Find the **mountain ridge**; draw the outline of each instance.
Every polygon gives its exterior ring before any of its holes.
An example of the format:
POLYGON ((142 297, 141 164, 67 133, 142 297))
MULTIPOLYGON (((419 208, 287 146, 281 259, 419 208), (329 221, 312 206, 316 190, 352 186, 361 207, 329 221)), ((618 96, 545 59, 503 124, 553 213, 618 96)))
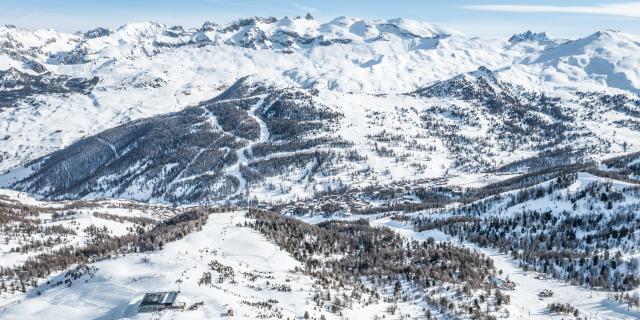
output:
MULTIPOLYGON (((186 179, 196 170, 215 178, 231 192, 211 192, 216 201, 266 199, 289 201, 344 188, 367 188, 378 183, 374 177, 383 175, 390 184, 412 181, 444 181, 455 185, 461 179, 490 172, 483 184, 501 177, 494 172, 510 173, 538 168, 561 162, 576 163, 596 161, 638 150, 637 76, 633 70, 640 49, 631 37, 608 31, 567 42, 563 40, 509 42, 471 38, 431 24, 404 19, 370 20, 341 17, 323 23, 307 17, 279 19, 251 17, 220 25, 208 21, 193 29, 148 22, 127 24, 113 30, 99 28, 74 34, 45 30, 31 32, 16 28, 0 28, 0 70, 9 70, 24 79, 40 79, 29 86, 22 84, 18 91, 4 85, 5 101, 0 117, 7 124, 0 145, 0 171, 6 171, 3 185, 13 184, 25 174, 59 178, 54 184, 36 179, 19 187, 50 198, 120 196, 146 201, 184 202, 204 200, 207 194, 189 196, 198 181, 186 179), (60 178, 52 157, 47 167, 26 169, 56 152, 68 153, 81 140, 93 147, 95 159, 114 156, 127 165, 120 172, 143 164, 153 153, 164 159, 146 168, 139 167, 142 187, 94 169, 82 173, 78 186, 100 179, 111 186, 95 189, 82 187, 71 193, 73 183, 60 178), (188 137, 195 133, 223 137, 230 145, 194 147, 170 162, 166 152, 149 141, 150 149, 122 160, 129 150, 104 137, 104 133, 136 125, 137 121, 157 122, 154 126, 188 137), (266 100, 258 104, 260 98, 233 91, 243 79, 274 92, 255 93, 266 100), (186 121, 194 133, 171 127, 172 121, 186 121), (177 188, 176 173, 185 184, 182 189, 167 192, 166 187, 177 188), (124 190, 145 191, 145 197, 124 190), (177 117, 162 124, 161 117, 177 117), (290 172, 284 169, 286 163, 293 164, 290 172)), ((518 40, 543 40, 541 34, 522 33, 518 40)))
POLYGON ((317 319, 386 318, 466 319, 600 317, 615 319, 640 316, 640 249, 638 242, 640 195, 640 48, 635 37, 607 30, 571 40, 552 38, 544 33, 523 32, 506 39, 470 38, 451 30, 406 19, 370 20, 342 17, 321 23, 309 15, 295 18, 250 17, 223 24, 208 22, 193 28, 145 22, 73 33, 0 27, 0 267, 0 319, 45 317, 71 319, 146 319, 157 318, 212 319, 229 317, 317 319), (148 292, 176 291, 179 303, 158 312, 144 313, 137 308, 148 292))

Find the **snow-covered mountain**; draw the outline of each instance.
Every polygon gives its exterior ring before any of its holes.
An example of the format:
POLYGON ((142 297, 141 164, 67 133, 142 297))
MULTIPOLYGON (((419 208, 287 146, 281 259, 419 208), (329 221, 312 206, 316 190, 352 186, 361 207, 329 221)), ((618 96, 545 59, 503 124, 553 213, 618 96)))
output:
POLYGON ((115 197, 164 202, 223 201, 231 198, 284 201, 312 197, 319 192, 380 184, 376 177, 385 176, 386 183, 426 179, 475 180, 482 185, 499 177, 485 172, 526 171, 560 162, 579 163, 596 161, 640 149, 637 91, 640 87, 636 68, 640 47, 631 36, 609 30, 569 42, 530 32, 514 35, 509 41, 472 38, 428 23, 399 19, 371 21, 342 17, 323 24, 309 16, 302 18, 247 18, 223 25, 208 22, 196 30, 153 23, 134 23, 112 30, 102 28, 68 35, 50 30, 31 31, 5 26, 0 32, 2 40, 2 106, 0 117, 5 119, 0 169, 10 170, 0 178, 2 186, 16 188, 50 198, 115 197), (68 172, 77 165, 87 170, 68 172), (183 143, 188 137, 196 143, 183 143))
POLYGON ((635 54, 640 47, 639 43, 630 36, 616 31, 607 30, 597 32, 584 38, 570 41, 548 49, 542 52, 530 61, 535 64, 540 64, 544 66, 543 72, 550 75, 554 68, 556 74, 564 78, 562 81, 582 81, 593 79, 602 83, 609 87, 621 89, 639 94, 640 79, 637 68, 631 67, 639 64, 640 60, 635 54))
POLYGON ((498 79, 496 73, 484 67, 441 81, 409 93, 377 96, 351 93, 346 94, 313 88, 283 87, 252 76, 239 80, 215 98, 178 112, 132 121, 87 137, 24 166, 9 171, 2 176, 4 186, 25 191, 52 199, 68 199, 114 197, 156 202, 181 203, 256 199, 271 202, 275 199, 290 201, 296 198, 310 198, 327 191, 380 185, 376 177, 384 176, 389 179, 379 187, 394 181, 418 181, 422 179, 451 179, 485 174, 485 182, 504 173, 527 172, 561 164, 593 162, 639 148, 635 123, 618 119, 633 119, 638 111, 638 99, 629 94, 616 96, 593 92, 576 92, 565 98, 549 96, 542 92, 532 92, 498 79), (601 130, 606 125, 626 133, 617 139, 609 132, 601 130))
POLYGON ((515 44, 522 42, 541 42, 543 43, 552 41, 548 35, 545 32, 535 33, 530 30, 528 30, 528 31, 511 36, 508 40, 510 43, 515 44))
POLYGON ((415 46, 433 46, 438 40, 458 33, 434 25, 403 19, 394 19, 386 21, 366 21, 342 16, 327 23, 319 23, 310 16, 304 18, 284 19, 253 17, 222 25, 206 21, 201 28, 185 29, 180 26, 169 26, 153 22, 135 23, 125 25, 115 30, 100 28, 73 34, 64 34, 49 30, 41 30, 32 32, 12 26, 6 26, 0 31, 3 53, 16 56, 24 55, 51 64, 76 64, 105 59, 156 55, 183 46, 227 45, 257 49, 273 49, 287 53, 291 50, 338 44, 358 44, 388 41, 392 38, 413 42, 415 46))
POLYGON ((224 24, 206 22, 197 29, 150 22, 132 23, 113 30, 99 27, 85 32, 30 31, 13 26, 0 27, 0 189, 0 311, 0 319, 49 317, 57 318, 214 319, 232 315, 246 318, 345 319, 405 317, 433 319, 558 318, 573 316, 609 319, 640 317, 637 208, 640 204, 640 44, 637 36, 606 30, 572 40, 529 31, 503 39, 473 38, 437 25, 404 19, 370 20, 342 17, 324 23, 309 16, 292 18, 252 17, 224 24), (179 291, 178 305, 157 313, 138 313, 142 296, 149 291, 179 291))

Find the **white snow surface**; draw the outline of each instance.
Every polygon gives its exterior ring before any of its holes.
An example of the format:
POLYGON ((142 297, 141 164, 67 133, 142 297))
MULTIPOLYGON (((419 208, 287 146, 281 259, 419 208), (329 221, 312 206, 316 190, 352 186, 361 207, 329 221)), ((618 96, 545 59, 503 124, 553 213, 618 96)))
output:
POLYGON ((178 241, 167 244, 163 250, 151 253, 135 254, 94 263, 98 270, 94 277, 87 282, 77 281, 70 287, 63 286, 43 291, 41 296, 20 296, 2 303, 5 311, 0 314, 0 319, 37 318, 62 319, 85 319, 89 318, 104 319, 156 319, 157 313, 138 313, 137 306, 145 292, 179 290, 178 302, 186 302, 187 306, 203 300, 204 305, 196 311, 168 311, 162 317, 177 319, 215 319, 231 308, 242 318, 255 318, 261 310, 240 304, 242 300, 253 301, 279 300, 285 314, 300 317, 305 310, 314 311, 305 303, 313 297, 308 295, 314 281, 306 277, 290 273, 299 263, 250 228, 236 228, 235 224, 243 221, 243 213, 237 213, 212 215, 202 231, 193 233, 178 241), (214 259, 225 265, 233 266, 238 284, 224 283, 217 287, 199 286, 198 281, 203 272, 209 270, 208 263, 214 259), (291 281, 292 292, 277 292, 268 284, 287 284, 291 281), (262 275, 255 283, 244 279, 240 272, 250 272, 262 275), (250 284, 259 288, 248 288, 250 284), (265 274, 274 278, 264 278, 265 274))
MULTIPOLYGON (((105 320, 128 319, 220 319, 230 309, 234 310, 235 317, 253 319, 270 313, 268 309, 248 305, 242 302, 265 302, 275 299, 274 308, 280 310, 284 318, 301 319, 306 311, 317 320, 322 314, 328 319, 371 319, 383 313, 392 304, 383 302, 367 306, 355 304, 353 308, 344 310, 344 318, 323 309, 316 309, 313 297, 317 289, 312 278, 293 271, 301 264, 256 231, 250 228, 237 226, 245 221, 244 211, 210 215, 208 222, 201 231, 193 232, 182 239, 168 244, 160 251, 140 254, 131 254, 90 264, 97 269, 93 277, 84 276, 68 287, 64 285, 42 290, 42 295, 36 295, 35 290, 0 301, 0 319, 35 319, 45 317, 49 319, 101 319, 105 320), (151 313, 138 313, 138 305, 146 292, 179 291, 177 303, 185 303, 187 307, 198 302, 205 303, 196 310, 168 310, 151 313), (214 260, 234 269, 236 282, 217 283, 217 273, 213 272, 214 286, 197 285, 202 273, 211 270, 207 265, 214 260), (284 292, 273 289, 279 285, 289 285, 291 292, 284 292), (250 280, 242 274, 246 272, 257 276, 257 280, 250 280)), ((410 301, 397 303, 400 310, 404 313, 422 313, 422 305, 410 301)), ((50 276, 51 281, 62 278, 61 274, 50 276)))
MULTIPOLYGON (((93 38, 47 30, 30 31, 15 27, 0 27, 0 42, 10 43, 16 56, 0 54, 0 70, 16 69, 34 74, 25 61, 36 61, 53 74, 86 78, 99 77, 100 81, 91 95, 36 95, 32 102, 0 110, 0 172, 15 167, 59 149, 81 138, 135 119, 179 110, 211 98, 237 79, 247 75, 285 86, 313 87, 335 97, 344 113, 357 110, 359 104, 374 103, 371 94, 401 94, 482 66, 497 71, 499 79, 528 88, 557 94, 563 90, 584 89, 603 91, 639 93, 640 87, 640 47, 634 36, 612 31, 602 31, 574 41, 555 40, 542 43, 528 42, 515 45, 501 39, 470 38, 458 32, 427 23, 405 19, 373 20, 341 17, 325 23, 314 20, 284 18, 274 21, 255 19, 246 24, 241 21, 222 26, 206 23, 203 28, 178 31, 172 27, 152 22, 126 24, 108 35, 93 38), (282 45, 283 32, 304 36, 351 41, 320 46, 319 40, 307 45, 282 45), (78 54, 83 57, 79 61, 63 62, 78 54), (355 99, 348 98, 349 93, 358 94, 355 99), (150 86, 156 80, 160 86, 150 86)), ((383 107, 392 108, 394 104, 389 100, 383 107)))
MULTIPOLYGON (((329 319, 335 318, 333 313, 313 310, 312 296, 315 291, 312 279, 292 271, 299 263, 253 229, 240 226, 246 220, 242 211, 210 215, 209 221, 201 231, 193 232, 183 239, 167 244, 161 251, 139 254, 131 254, 90 264, 98 269, 94 276, 81 278, 70 287, 63 286, 43 290, 42 295, 18 295, 2 301, 0 319, 35 318, 46 316, 52 319, 84 319, 88 317, 102 319, 151 319, 155 317, 179 319, 206 319, 217 318, 231 307, 239 317, 254 318, 262 311, 238 302, 243 300, 254 301, 278 300, 284 316, 301 317, 305 310, 316 316, 323 314, 329 319), (147 291, 181 290, 177 300, 188 306, 201 300, 205 304, 196 311, 166 311, 154 314, 137 313, 137 304, 147 291), (212 259, 235 269, 237 283, 225 282, 212 287, 198 285, 197 280, 212 259), (243 272, 272 276, 268 284, 261 278, 253 283, 239 275, 243 272), (285 283, 291 286, 292 292, 278 292, 270 289, 271 285, 285 283)), ((550 314, 546 308, 550 302, 570 303, 591 319, 638 319, 640 312, 612 299, 605 292, 593 291, 556 280, 537 277, 537 272, 524 272, 510 256, 469 243, 462 243, 437 230, 417 232, 411 223, 394 220, 384 214, 363 216, 334 216, 329 219, 369 219, 373 226, 390 228, 409 240, 425 241, 430 237, 437 241, 451 241, 486 254, 493 260, 497 270, 502 270, 504 276, 517 283, 516 289, 504 292, 511 296, 511 303, 504 306, 509 312, 509 319, 564 319, 567 315, 550 314), (541 300, 537 293, 545 289, 553 290, 554 296, 541 300)), ((612 183, 613 190, 633 186, 581 172, 574 183, 558 193, 577 193, 593 183, 612 183)), ((384 312, 386 304, 363 306, 357 305, 351 310, 345 310, 345 319, 371 319, 384 312)), ((529 200, 525 205, 530 209, 551 210, 556 214, 569 207, 562 202, 545 199, 529 200)), ((423 305, 410 301, 397 304, 402 313, 417 314, 422 312, 423 305)), ((37 205, 57 205, 38 201, 13 191, 3 191, 10 198, 37 205)), ((307 223, 319 223, 329 218, 315 215, 302 217, 307 223)), ((506 210, 497 205, 495 214, 509 214, 521 206, 506 210)), ((615 206, 637 205, 637 199, 626 201, 615 206)), ((410 214, 437 214, 437 210, 410 214)), ((585 207, 589 203, 578 201, 578 208, 585 207)), ((538 186, 546 186, 551 182, 544 182, 538 186)), ((55 279, 61 275, 52 275, 50 279, 55 279)), ((640 292, 638 288, 628 293, 640 292)))

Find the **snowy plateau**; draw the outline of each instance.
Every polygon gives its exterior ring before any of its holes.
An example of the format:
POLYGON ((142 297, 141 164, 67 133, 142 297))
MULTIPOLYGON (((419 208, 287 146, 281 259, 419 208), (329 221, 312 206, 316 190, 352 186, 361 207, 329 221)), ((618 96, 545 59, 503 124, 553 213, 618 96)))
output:
POLYGON ((506 39, 475 38, 433 24, 405 19, 371 20, 343 17, 322 23, 309 15, 295 18, 251 17, 224 24, 206 22, 197 29, 146 22, 73 33, 0 26, 0 319, 640 319, 640 36, 606 29, 575 39, 560 39, 546 33, 520 30, 506 39), (176 292, 175 301, 147 308, 149 293, 176 292))

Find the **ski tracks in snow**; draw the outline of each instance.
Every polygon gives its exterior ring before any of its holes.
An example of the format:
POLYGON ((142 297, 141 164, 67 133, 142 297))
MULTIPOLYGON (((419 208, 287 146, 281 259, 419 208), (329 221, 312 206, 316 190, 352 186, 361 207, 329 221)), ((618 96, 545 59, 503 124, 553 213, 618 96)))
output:
POLYGON ((259 143, 263 143, 269 140, 270 133, 266 124, 261 118, 256 115, 256 111, 263 105, 266 95, 263 95, 250 109, 248 113, 250 117, 254 119, 258 124, 260 128, 260 133, 258 139, 250 142, 244 147, 237 150, 236 153, 238 159, 235 164, 225 168, 225 174, 228 175, 233 176, 240 182, 235 192, 228 197, 236 196, 246 189, 246 180, 240 171, 241 166, 247 164, 248 160, 246 156, 246 151, 251 151, 253 146, 259 143))
POLYGON ((113 152, 114 153, 116 158, 120 157, 117 151, 117 150, 113 144, 105 139, 99 136, 96 136, 96 139, 100 142, 104 144, 110 148, 113 152))

